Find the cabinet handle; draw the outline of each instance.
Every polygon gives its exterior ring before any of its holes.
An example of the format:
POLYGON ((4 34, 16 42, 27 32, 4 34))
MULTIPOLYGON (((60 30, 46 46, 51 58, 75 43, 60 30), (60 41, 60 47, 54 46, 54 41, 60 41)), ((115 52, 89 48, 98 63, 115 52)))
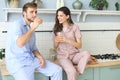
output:
POLYGON ((2 33, 7 33, 7 31, 2 31, 2 33))

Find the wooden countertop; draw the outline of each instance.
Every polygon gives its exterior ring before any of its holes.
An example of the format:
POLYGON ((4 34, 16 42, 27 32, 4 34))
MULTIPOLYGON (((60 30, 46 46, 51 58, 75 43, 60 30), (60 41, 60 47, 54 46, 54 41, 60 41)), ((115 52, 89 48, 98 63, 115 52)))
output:
MULTIPOLYGON (((120 65, 120 61, 111 61, 107 62, 102 62, 89 64, 86 65, 86 68, 91 68, 102 67, 107 66, 120 65)), ((5 64, 1 64, 0 62, 0 66, 1 74, 4 75, 9 75, 8 70, 7 72, 5 64)), ((55 61, 56 64, 59 64, 57 63, 59 62, 55 61)))
POLYGON ((102 67, 109 66, 120 65, 120 60, 116 61, 112 61, 104 62, 100 62, 97 64, 87 64, 86 68, 91 68, 102 67))
MULTIPOLYGON (((86 65, 86 68, 91 68, 102 67, 109 66, 120 65, 120 60, 116 61, 112 61, 104 62, 92 63, 86 65)), ((57 61, 54 62, 59 65, 57 61)), ((76 65, 75 64, 75 66, 76 66, 76 65)))

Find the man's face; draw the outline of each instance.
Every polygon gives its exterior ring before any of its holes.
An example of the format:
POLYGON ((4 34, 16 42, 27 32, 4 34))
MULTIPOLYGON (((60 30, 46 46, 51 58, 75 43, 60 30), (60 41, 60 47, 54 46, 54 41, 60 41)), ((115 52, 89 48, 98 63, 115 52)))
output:
POLYGON ((37 8, 28 8, 27 11, 25 11, 23 12, 24 18, 27 18, 25 19, 31 22, 33 22, 37 14, 37 8))

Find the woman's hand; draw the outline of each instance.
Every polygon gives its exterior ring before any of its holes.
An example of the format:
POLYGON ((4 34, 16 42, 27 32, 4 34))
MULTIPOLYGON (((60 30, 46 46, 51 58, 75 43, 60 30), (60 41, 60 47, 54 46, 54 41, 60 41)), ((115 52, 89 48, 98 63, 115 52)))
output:
POLYGON ((67 40, 67 38, 62 35, 59 35, 55 37, 55 42, 66 42, 67 40))

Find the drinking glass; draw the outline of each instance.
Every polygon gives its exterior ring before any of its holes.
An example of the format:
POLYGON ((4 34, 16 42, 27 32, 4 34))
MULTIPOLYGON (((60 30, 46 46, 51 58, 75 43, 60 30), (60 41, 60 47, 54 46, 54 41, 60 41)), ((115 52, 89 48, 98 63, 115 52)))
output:
POLYGON ((57 36, 62 36, 62 32, 57 32, 57 36))

